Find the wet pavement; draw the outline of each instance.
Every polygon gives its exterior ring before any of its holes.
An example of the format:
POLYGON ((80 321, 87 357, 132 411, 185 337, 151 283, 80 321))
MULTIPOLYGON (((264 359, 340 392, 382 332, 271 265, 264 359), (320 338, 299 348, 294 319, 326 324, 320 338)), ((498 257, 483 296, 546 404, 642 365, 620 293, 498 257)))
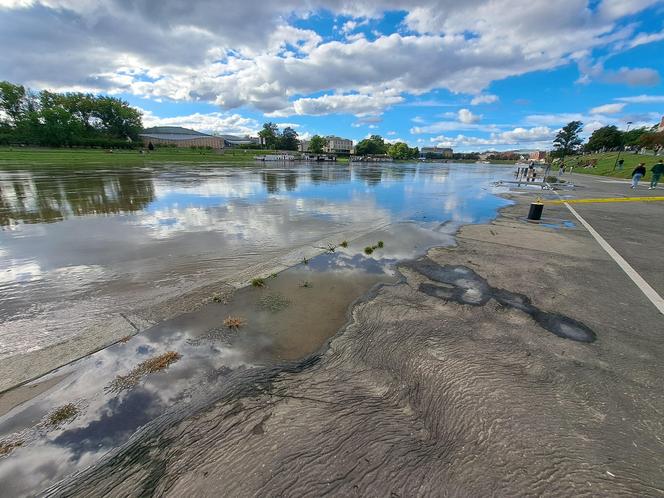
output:
POLYGON ((342 165, 289 168, 202 168, 187 172, 176 168, 118 172, 98 171, 62 172, 63 178, 43 173, 2 172, 3 224, 1 257, 8 266, 3 291, 2 355, 64 339, 62 335, 79 333, 91 318, 99 320, 142 303, 148 293, 163 286, 180 289, 210 281, 232 281, 236 275, 251 275, 245 267, 255 261, 264 263, 288 250, 296 264, 285 271, 264 277, 263 285, 208 296, 208 304, 155 325, 134 336, 63 367, 23 387, 0 396, 0 449, 4 443, 7 455, 0 457, 0 484, 12 496, 35 493, 79 469, 87 467, 124 442, 142 426, 190 399, 196 391, 211 388, 237 372, 303 358, 325 348, 327 341, 347 322, 349 306, 377 284, 397 281, 396 262, 421 255, 430 247, 453 244, 452 235, 460 224, 489 221, 508 202, 495 196, 488 187, 494 179, 511 174, 511 169, 484 166, 427 164, 351 167, 342 165), (114 390, 115 378, 129 375, 143 362, 173 351, 180 356, 165 369, 140 376, 135 386, 114 390), (76 414, 57 425, 50 421, 55 409, 71 404, 76 414), (242 325, 232 329, 224 324, 231 317, 242 325), (55 196, 54 192, 71 192, 75 184, 79 194, 55 196), (117 194, 134 179, 128 196, 117 194), (39 195, 41 185, 50 185, 43 199, 39 195), (39 322, 50 326, 33 335, 39 322), (74 277, 75 286, 59 275, 74 277), (77 174, 86 180, 77 184, 77 174))

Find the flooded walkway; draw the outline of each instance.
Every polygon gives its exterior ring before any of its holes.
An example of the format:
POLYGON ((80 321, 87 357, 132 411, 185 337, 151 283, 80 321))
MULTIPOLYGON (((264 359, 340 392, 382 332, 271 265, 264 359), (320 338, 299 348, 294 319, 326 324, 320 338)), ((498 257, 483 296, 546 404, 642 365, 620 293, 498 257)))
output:
MULTIPOLYGON (((157 168, 148 170, 0 171, 2 191, 0 244, 4 273, 0 340, 3 363, 25 359, 25 351, 46 351, 58 344, 75 344, 81 334, 91 335, 102 345, 124 337, 120 342, 0 396, 0 484, 14 496, 33 493, 100 459, 147 423, 196 397, 197 390, 218 389, 219 383, 256 368, 302 359, 324 349, 327 342, 347 321, 349 307, 378 284, 397 282, 396 262, 423 254, 429 247, 453 244, 452 234, 462 224, 489 221, 506 202, 492 194, 488 186, 512 171, 495 167, 427 164, 384 166, 317 166, 290 168, 157 168), (183 300, 191 309, 162 305, 189 293, 183 300)), ((70 355, 83 353, 73 346, 70 355)))

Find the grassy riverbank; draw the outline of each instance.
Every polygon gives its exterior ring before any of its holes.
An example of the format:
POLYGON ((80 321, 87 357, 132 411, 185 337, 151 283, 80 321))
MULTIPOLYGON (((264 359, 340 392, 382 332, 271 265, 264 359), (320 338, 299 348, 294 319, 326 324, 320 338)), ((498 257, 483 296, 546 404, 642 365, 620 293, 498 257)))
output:
POLYGON ((608 176, 623 178, 630 178, 633 170, 640 162, 645 163, 648 172, 647 177, 650 178, 650 168, 663 157, 640 155, 632 153, 621 153, 620 158, 624 159, 624 166, 622 171, 614 171, 614 166, 618 156, 618 152, 609 152, 611 153, 593 154, 566 158, 565 164, 574 166, 574 173, 579 173, 608 176), (597 160, 596 168, 584 168, 582 165, 587 163, 592 160, 597 160))
POLYGON ((201 150, 166 148, 153 151, 149 153, 141 154, 136 150, 116 150, 111 153, 101 149, 64 149, 36 148, 0 148, 0 166, 52 165, 65 166, 95 166, 99 165, 132 166, 144 164, 173 162, 180 163, 221 163, 254 162, 254 157, 264 152, 256 150, 243 150, 239 149, 227 150, 221 153, 209 150, 201 150))

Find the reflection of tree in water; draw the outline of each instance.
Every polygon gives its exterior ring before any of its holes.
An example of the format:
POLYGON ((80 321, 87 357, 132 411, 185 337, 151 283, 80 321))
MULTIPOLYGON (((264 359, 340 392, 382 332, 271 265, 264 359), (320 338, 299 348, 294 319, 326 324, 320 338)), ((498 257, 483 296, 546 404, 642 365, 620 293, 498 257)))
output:
POLYGON ((144 209, 154 198, 154 187, 152 179, 152 173, 143 171, 98 172, 94 171, 79 173, 64 172, 60 171, 43 171, 6 176, 0 173, 0 225, 5 226, 18 222, 27 223, 53 222, 62 220, 68 217, 95 214, 114 214, 135 212, 144 209))
POLYGON ((373 166, 365 166, 363 165, 358 167, 354 170, 355 176, 368 184, 372 186, 380 183, 382 178, 382 168, 373 166))
POLYGON ((261 180, 267 191, 270 194, 279 193, 279 179, 277 174, 273 172, 264 171, 261 175, 261 180))
POLYGON ((346 166, 318 164, 310 168, 310 178, 313 184, 326 183, 330 183, 349 182, 351 178, 350 169, 346 166))
POLYGON ((296 189, 297 185, 298 174, 294 172, 291 171, 286 173, 284 177, 284 181, 285 187, 287 191, 293 191, 296 189))
POLYGON ((417 173, 418 169, 416 165, 405 164, 401 164, 397 166, 392 165, 381 168, 383 173, 387 179, 394 180, 400 180, 406 177, 406 175, 411 176, 415 175, 417 173))
POLYGON ((261 174, 261 180, 268 193, 272 194, 277 193, 283 188, 288 191, 294 191, 297 187, 300 174, 296 171, 290 170, 285 171, 263 171, 261 174))

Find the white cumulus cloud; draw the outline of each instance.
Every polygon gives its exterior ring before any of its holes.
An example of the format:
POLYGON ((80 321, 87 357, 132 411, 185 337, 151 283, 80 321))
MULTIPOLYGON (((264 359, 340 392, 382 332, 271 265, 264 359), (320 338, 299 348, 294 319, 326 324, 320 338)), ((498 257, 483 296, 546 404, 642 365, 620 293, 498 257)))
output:
POLYGON ((500 98, 496 95, 490 94, 481 94, 483 95, 478 95, 473 98, 470 103, 474 106, 482 104, 489 104, 497 102, 500 98))
POLYGON ((458 118, 461 123, 466 124, 471 124, 476 123, 480 121, 481 117, 478 115, 473 114, 470 110, 464 108, 458 111, 458 118))
POLYGON ((626 104, 624 103, 613 103, 611 104, 607 104, 595 107, 590 110, 590 114, 616 114, 622 111, 626 104))

